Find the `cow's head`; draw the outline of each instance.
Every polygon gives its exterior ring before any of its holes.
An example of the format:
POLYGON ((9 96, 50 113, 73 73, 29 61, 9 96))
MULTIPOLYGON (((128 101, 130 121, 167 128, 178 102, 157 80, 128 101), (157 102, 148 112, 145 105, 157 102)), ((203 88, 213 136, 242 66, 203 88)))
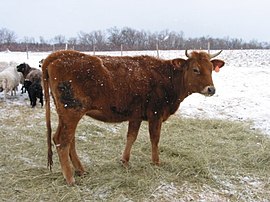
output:
POLYGON ((21 64, 17 66, 17 70, 18 72, 22 72, 23 73, 24 72, 26 68, 30 68, 28 64, 24 63, 21 64))
POLYGON ((39 62, 39 67, 42 67, 42 65, 44 61, 44 59, 41 59, 39 62))
POLYGON ((188 58, 187 60, 181 59, 176 59, 175 64, 177 61, 180 67, 183 68, 184 78, 188 94, 197 93, 204 94, 202 95, 210 96, 214 95, 216 90, 215 89, 212 79, 212 71, 214 71, 218 72, 221 67, 225 65, 224 61, 217 59, 211 59, 213 58, 220 54, 222 51, 217 52, 219 53, 213 54, 209 54, 205 52, 196 52, 188 53, 187 49, 185 53, 188 58))

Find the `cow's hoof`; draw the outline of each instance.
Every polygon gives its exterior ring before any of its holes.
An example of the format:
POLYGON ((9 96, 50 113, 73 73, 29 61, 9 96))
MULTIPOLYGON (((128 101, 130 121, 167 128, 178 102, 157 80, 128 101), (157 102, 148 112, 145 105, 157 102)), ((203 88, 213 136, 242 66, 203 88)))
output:
POLYGON ((76 176, 83 176, 87 174, 87 172, 86 171, 76 170, 75 173, 76 176))
POLYGON ((156 166, 160 166, 160 162, 159 161, 157 162, 152 162, 151 165, 156 166))
POLYGON ((120 162, 123 167, 127 169, 130 167, 129 164, 129 162, 125 160, 121 159, 120 162))
POLYGON ((71 179, 66 179, 66 182, 68 186, 74 186, 75 185, 75 181, 74 177, 69 178, 71 179))

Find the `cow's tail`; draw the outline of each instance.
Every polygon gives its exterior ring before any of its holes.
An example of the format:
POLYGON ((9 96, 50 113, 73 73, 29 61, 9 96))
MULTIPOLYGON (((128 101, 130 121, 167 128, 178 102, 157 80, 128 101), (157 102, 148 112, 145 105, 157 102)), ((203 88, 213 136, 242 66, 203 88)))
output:
POLYGON ((44 62, 42 66, 42 74, 44 91, 45 105, 46 113, 46 117, 47 135, 47 147, 48 145, 47 168, 48 166, 50 170, 52 169, 53 161, 52 156, 53 158, 52 145, 52 140, 51 135, 52 131, 51 124, 50 103, 49 84, 48 66, 50 63, 50 61, 48 57, 44 62))

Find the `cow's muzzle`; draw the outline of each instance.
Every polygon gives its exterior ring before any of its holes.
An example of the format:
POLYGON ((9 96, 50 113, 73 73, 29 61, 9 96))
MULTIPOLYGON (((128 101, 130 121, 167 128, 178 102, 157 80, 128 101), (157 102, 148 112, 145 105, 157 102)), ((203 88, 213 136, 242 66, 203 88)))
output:
POLYGON ((208 86, 204 88, 202 92, 201 90, 201 94, 205 95, 206 96, 211 96, 215 94, 216 90, 214 86, 208 86))

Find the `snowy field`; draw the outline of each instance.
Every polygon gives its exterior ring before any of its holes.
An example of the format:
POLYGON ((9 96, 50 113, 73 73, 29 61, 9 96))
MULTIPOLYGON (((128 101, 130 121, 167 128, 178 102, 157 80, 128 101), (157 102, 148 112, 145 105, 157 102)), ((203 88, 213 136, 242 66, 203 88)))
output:
MULTIPOLYGON (((228 120, 247 121, 252 123, 252 128, 260 129, 264 133, 270 135, 270 92, 269 88, 270 70, 270 50, 224 50, 217 58, 225 60, 225 65, 219 73, 213 73, 213 78, 217 91, 215 95, 211 97, 205 97, 198 94, 194 94, 185 99, 181 104, 177 114, 186 117, 207 118, 211 118, 228 120)), ((13 61, 19 64, 23 62, 27 63, 33 67, 38 67, 39 61, 47 56, 50 52, 42 53, 29 53, 27 58, 27 53, 17 52, 0 52, 0 62, 9 62, 13 61)), ((183 49, 180 51, 160 51, 159 53, 160 57, 166 59, 180 58, 185 58, 183 49)), ((137 52, 134 51, 130 52, 123 52, 123 55, 142 55, 140 54, 156 56, 158 52, 154 51, 143 51, 137 52)), ((7 101, 20 105, 24 103, 25 96, 21 96, 19 92, 17 95, 19 99, 7 101)), ((120 55, 120 52, 99 52, 95 54, 120 55)), ((3 102, 3 93, 0 93, 0 102, 3 102)))

